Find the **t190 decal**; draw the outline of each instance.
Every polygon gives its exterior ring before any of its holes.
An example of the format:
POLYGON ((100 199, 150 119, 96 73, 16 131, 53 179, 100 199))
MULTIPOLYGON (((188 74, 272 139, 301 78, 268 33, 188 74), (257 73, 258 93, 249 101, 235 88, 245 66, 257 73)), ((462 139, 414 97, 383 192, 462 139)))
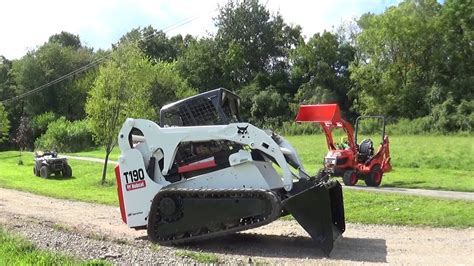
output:
POLYGON ((126 181, 126 190, 129 191, 146 187, 146 183, 144 179, 145 175, 144 174, 144 170, 140 168, 141 169, 124 172, 124 176, 126 181))

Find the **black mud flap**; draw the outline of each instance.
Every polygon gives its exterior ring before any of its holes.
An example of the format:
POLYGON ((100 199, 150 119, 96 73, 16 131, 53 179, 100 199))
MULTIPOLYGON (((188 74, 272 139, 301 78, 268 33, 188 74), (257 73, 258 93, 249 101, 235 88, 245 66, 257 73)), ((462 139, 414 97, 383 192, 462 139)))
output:
POLYGON ((345 225, 343 201, 342 190, 341 185, 336 181, 330 181, 329 183, 310 186, 306 189, 302 189, 303 183, 296 188, 297 192, 282 202, 284 207, 308 233, 319 248, 328 256, 332 250, 334 241, 345 231, 345 225))

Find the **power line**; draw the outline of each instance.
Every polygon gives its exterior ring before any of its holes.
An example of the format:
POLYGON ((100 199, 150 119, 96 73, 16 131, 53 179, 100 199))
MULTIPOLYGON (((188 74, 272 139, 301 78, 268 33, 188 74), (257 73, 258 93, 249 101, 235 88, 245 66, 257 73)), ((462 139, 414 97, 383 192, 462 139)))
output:
MULTIPOLYGON (((87 64, 64 75, 58 78, 44 84, 38 87, 8 99, 2 100, 1 103, 4 104, 16 101, 23 98, 41 91, 53 85, 61 82, 74 76, 98 65, 106 59, 111 56, 113 51, 112 51, 107 54, 87 64)), ((165 33, 183 26, 199 18, 199 16, 191 16, 170 25, 160 30, 165 33)), ((139 39, 145 41, 147 40, 155 35, 155 32, 153 32, 139 39)))

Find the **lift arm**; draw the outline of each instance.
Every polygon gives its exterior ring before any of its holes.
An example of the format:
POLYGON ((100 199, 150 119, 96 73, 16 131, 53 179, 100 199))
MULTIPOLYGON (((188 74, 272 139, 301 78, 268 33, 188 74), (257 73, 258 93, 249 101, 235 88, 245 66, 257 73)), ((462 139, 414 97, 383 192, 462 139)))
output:
POLYGON ((154 154, 157 150, 161 150, 164 156, 164 166, 162 170, 162 175, 167 175, 172 166, 179 144, 185 142, 199 142, 217 140, 227 140, 248 146, 251 149, 257 149, 274 159, 281 168, 283 172, 283 182, 285 190, 291 190, 293 183, 293 175, 279 146, 269 135, 262 130, 248 123, 234 123, 227 125, 208 126, 176 127, 162 128, 152 121, 143 119, 136 119, 128 118, 120 131, 118 138, 118 143, 121 150, 123 152, 132 148, 132 144, 130 140, 133 127, 141 131, 148 146, 150 154, 154 154))

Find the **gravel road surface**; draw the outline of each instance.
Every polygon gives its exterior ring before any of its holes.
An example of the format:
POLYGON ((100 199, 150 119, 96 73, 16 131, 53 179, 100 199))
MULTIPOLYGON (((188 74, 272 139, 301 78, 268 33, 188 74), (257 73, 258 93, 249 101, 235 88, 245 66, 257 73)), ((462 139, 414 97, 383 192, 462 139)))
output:
POLYGON ((294 221, 277 221, 266 226, 221 238, 186 246, 172 247, 156 246, 147 241, 145 231, 135 231, 122 224, 118 207, 56 199, 13 190, 0 188, 0 222, 10 230, 26 237, 43 248, 61 251, 83 259, 106 259, 114 263, 124 264, 185 263, 194 263, 193 259, 181 256, 176 252, 185 249, 198 252, 202 251, 216 254, 222 263, 235 263, 310 264, 354 264, 390 263, 401 264, 474 264, 474 229, 453 229, 416 227, 349 224, 343 238, 336 241, 335 247, 329 258, 324 257, 321 252, 313 247, 311 240, 303 229, 294 221))

